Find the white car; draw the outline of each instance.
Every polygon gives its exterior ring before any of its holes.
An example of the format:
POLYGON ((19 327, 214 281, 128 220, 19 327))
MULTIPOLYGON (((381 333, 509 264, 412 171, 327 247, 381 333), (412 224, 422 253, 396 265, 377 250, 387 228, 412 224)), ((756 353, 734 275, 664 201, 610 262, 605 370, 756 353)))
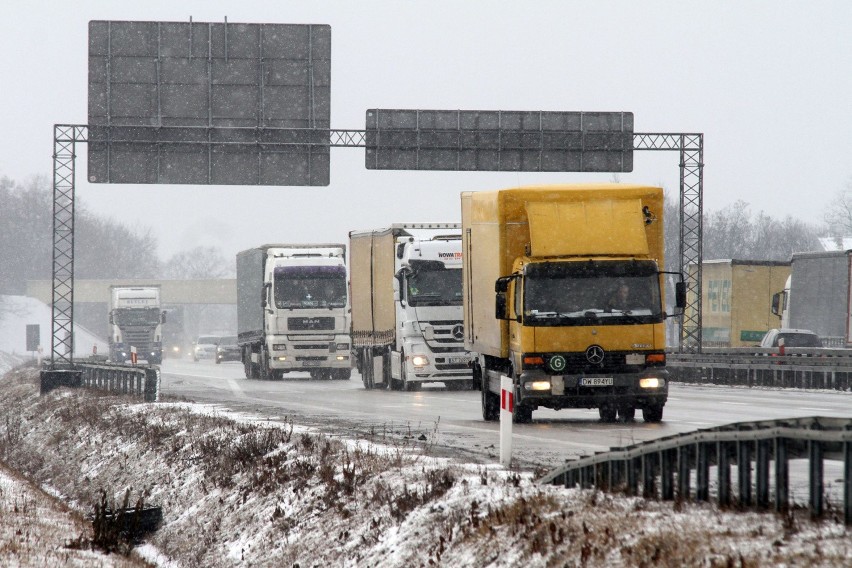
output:
POLYGON ((192 352, 193 360, 197 362, 202 359, 215 359, 217 348, 221 338, 218 336, 203 335, 198 337, 194 343, 192 352))
POLYGON ((803 348, 822 347, 822 343, 820 338, 814 331, 802 329, 783 328, 779 329, 775 328, 768 331, 761 341, 760 347, 765 348, 769 348, 778 347, 783 344, 785 348, 803 348))

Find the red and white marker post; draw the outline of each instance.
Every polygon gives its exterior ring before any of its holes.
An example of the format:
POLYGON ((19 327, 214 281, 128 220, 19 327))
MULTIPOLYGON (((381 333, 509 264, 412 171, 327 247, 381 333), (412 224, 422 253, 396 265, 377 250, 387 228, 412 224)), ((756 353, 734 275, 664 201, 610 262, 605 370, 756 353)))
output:
POLYGON ((500 463, 505 467, 509 467, 511 463, 512 451, 512 435, 514 400, 514 393, 513 382, 511 378, 505 376, 501 376, 501 392, 500 399, 501 403, 500 418, 500 463))
POLYGON ((130 351, 131 364, 136 366, 137 362, 137 351, 135 346, 131 346, 130 351))

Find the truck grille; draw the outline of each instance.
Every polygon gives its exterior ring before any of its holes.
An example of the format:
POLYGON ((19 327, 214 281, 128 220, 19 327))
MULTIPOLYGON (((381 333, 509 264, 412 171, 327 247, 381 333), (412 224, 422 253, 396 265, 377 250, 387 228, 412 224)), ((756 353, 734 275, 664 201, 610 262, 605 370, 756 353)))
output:
POLYGON ((287 321, 289 330, 333 330, 335 326, 335 317, 290 317, 287 321))

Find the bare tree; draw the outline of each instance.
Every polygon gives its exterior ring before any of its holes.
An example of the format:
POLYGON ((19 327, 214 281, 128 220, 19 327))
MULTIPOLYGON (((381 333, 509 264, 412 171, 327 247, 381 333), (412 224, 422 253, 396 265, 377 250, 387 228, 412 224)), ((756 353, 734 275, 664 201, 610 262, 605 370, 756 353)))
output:
POLYGON ((225 278, 233 276, 235 271, 235 260, 227 261, 219 248, 210 246, 198 246, 192 249, 175 254, 165 263, 164 274, 167 278, 192 280, 225 278))
POLYGON ((824 214, 824 219, 828 226, 831 236, 838 238, 845 236, 852 235, 852 177, 847 182, 845 188, 838 191, 835 196, 829 204, 824 214))

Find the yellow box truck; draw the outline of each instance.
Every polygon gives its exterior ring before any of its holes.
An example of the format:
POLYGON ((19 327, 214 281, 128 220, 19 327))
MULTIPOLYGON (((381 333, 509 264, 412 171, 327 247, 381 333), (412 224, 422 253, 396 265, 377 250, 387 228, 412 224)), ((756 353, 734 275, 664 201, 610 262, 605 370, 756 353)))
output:
MULTIPOLYGON (((601 421, 632 420, 638 407, 646 421, 660 422, 668 393, 666 364, 663 288, 663 192, 660 188, 635 185, 600 184, 522 187, 488 192, 462 193, 464 347, 475 353, 473 383, 481 389, 483 419, 491 422, 500 416, 500 375, 512 377, 514 384, 514 422, 528 422, 536 408, 599 408, 601 421)), ((676 305, 681 309, 686 301, 682 277, 676 286, 676 305)))

